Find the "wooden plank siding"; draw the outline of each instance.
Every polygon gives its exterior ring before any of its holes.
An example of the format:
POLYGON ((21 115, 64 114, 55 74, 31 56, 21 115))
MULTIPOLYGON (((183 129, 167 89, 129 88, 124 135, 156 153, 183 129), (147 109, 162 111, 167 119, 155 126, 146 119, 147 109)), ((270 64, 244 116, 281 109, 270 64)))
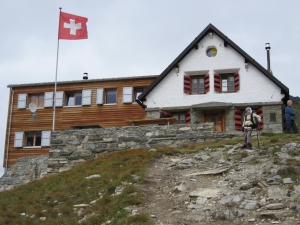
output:
MULTIPOLYGON (((155 76, 150 77, 145 77, 141 78, 137 77, 129 79, 109 79, 105 81, 59 83, 57 86, 57 91, 80 91, 88 89, 92 89, 92 101, 90 106, 73 106, 57 107, 56 111, 55 130, 64 130, 73 129, 69 126, 76 125, 82 125, 99 124, 102 128, 109 127, 128 126, 124 121, 129 120, 146 119, 146 113, 142 107, 135 102, 131 103, 123 103, 123 87, 145 88, 151 84, 154 80, 155 76), (113 88, 117 88, 117 103, 113 105, 97 105, 96 102, 98 88, 108 89, 113 88)), ((37 118, 32 118, 29 109, 17 109, 18 99, 18 94, 35 94, 49 92, 54 92, 54 85, 40 85, 36 84, 31 86, 23 85, 12 87, 14 93, 12 115, 12 121, 9 125, 10 112, 8 109, 7 124, 3 166, 6 167, 6 156, 8 140, 9 126, 10 124, 10 132, 8 154, 8 168, 16 162, 18 158, 43 154, 48 154, 50 147, 32 148, 14 148, 14 138, 15 132, 44 131, 52 131, 53 107, 49 108, 38 108, 35 114, 37 118)), ((10 102, 8 107, 10 108, 10 102)))

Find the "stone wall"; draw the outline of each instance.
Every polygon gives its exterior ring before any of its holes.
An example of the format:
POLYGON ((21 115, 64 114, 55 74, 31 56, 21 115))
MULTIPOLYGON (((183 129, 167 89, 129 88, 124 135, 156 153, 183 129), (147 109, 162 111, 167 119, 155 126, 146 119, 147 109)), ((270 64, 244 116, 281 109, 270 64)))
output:
POLYGON ((57 173, 67 170, 87 160, 97 157, 102 154, 117 151, 126 150, 134 148, 148 149, 167 146, 176 147, 189 143, 190 144, 208 141, 227 140, 243 134, 240 132, 223 132, 214 132, 213 123, 204 123, 206 124, 184 125, 166 125, 160 126, 156 125, 148 126, 117 127, 107 128, 56 131, 52 132, 51 143, 51 148, 48 155, 43 155, 31 157, 20 158, 0 179, 0 191, 7 190, 12 188, 29 182, 33 180, 41 178, 48 174, 57 173))
POLYGON ((151 148, 168 146, 173 147, 181 146, 187 143, 193 144, 202 142, 229 139, 241 134, 226 132, 227 133, 213 132, 213 123, 207 123, 203 124, 200 124, 188 126, 187 125, 155 126, 147 126, 117 127, 101 129, 70 130, 64 131, 57 131, 52 133, 51 148, 49 155, 48 173, 57 173, 69 169, 86 160, 97 157, 101 154, 111 152, 135 148, 149 149, 151 148))
POLYGON ((0 179, 0 191, 8 190, 20 185, 25 184, 36 179, 39 179, 43 177, 47 174, 48 163, 48 159, 49 155, 41 155, 39 156, 35 156, 29 157, 19 158, 17 162, 11 167, 9 169, 0 179))

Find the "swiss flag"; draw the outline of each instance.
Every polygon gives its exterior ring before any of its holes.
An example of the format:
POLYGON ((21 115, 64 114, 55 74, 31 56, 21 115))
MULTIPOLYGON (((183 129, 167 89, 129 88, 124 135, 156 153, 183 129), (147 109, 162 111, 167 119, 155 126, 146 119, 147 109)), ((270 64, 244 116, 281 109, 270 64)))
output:
POLYGON ((87 27, 86 24, 88 20, 87 18, 75 15, 62 12, 60 12, 59 26, 59 30, 58 39, 76 40, 81 39, 87 39, 88 37, 87 27))

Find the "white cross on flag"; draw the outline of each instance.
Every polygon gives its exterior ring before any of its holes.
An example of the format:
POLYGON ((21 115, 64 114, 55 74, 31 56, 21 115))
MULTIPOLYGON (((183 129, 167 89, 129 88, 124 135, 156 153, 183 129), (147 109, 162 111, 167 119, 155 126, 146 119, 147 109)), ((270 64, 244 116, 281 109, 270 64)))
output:
POLYGON ((60 12, 59 27, 59 31, 58 38, 61 39, 74 40, 83 39, 87 39, 88 37, 87 28, 86 24, 88 20, 87 18, 75 15, 62 12, 60 12))

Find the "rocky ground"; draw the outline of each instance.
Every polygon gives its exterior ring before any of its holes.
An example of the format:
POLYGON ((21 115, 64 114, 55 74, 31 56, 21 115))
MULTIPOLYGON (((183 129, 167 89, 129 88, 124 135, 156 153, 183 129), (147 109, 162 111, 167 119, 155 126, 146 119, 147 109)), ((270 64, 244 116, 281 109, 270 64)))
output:
POLYGON ((250 150, 241 149, 241 145, 229 146, 213 149, 208 148, 198 153, 188 154, 166 155, 154 161, 149 165, 147 178, 144 184, 139 187, 147 199, 147 204, 135 211, 143 211, 148 213, 158 225, 169 224, 191 225, 196 224, 284 224, 289 225, 300 224, 300 166, 300 144, 290 143, 282 147, 277 146, 271 147, 267 150, 254 149, 250 150))

